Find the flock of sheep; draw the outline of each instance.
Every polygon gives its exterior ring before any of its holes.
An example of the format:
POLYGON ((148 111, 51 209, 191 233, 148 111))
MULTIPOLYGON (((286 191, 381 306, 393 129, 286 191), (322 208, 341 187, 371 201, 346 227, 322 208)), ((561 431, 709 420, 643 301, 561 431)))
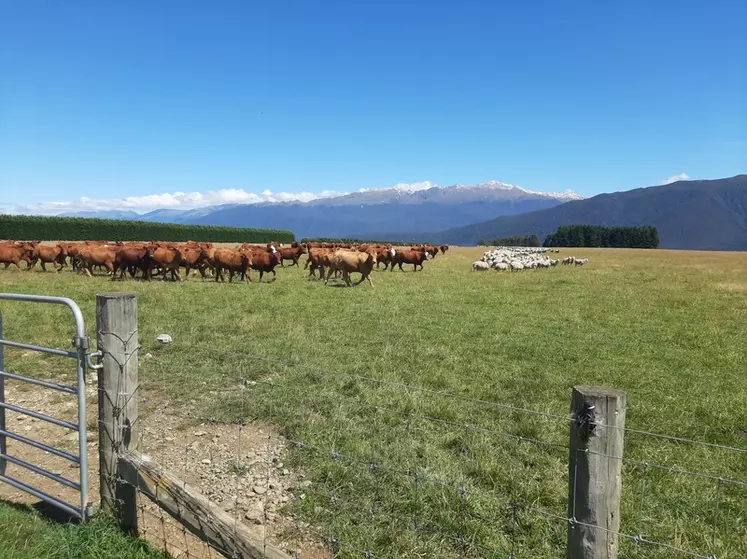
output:
POLYGON ((484 271, 492 269, 500 271, 515 271, 527 269, 546 268, 554 267, 559 264, 583 266, 589 260, 585 258, 578 258, 571 256, 561 259, 552 259, 544 253, 553 251, 559 253, 558 249, 553 249, 541 247, 500 247, 484 253, 481 259, 472 263, 472 271, 484 271))

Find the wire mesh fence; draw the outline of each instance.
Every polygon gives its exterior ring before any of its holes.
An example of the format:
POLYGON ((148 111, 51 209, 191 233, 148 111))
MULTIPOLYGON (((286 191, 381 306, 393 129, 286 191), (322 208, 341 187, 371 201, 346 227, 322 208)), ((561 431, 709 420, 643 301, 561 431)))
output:
MULTIPOLYGON (((184 482, 207 495, 216 512, 253 531, 263 553, 272 548, 293 557, 564 557, 569 533, 586 525, 577 518, 575 498, 569 488, 577 472, 569 471, 569 424, 577 418, 558 409, 533 409, 410 384, 381 375, 366 375, 210 347, 182 347, 176 343, 140 357, 140 448, 184 482)), ((747 452, 744 448, 624 427, 625 454, 604 457, 622 464, 621 528, 611 531, 608 524, 591 526, 596 532, 611 532, 621 557, 683 557, 714 558, 743 557, 747 551, 747 485, 744 474, 747 452)), ((216 551, 193 537, 178 521, 140 495, 141 534, 176 557, 208 557, 216 551)), ((600 430, 613 428, 598 422, 592 426, 600 430)))

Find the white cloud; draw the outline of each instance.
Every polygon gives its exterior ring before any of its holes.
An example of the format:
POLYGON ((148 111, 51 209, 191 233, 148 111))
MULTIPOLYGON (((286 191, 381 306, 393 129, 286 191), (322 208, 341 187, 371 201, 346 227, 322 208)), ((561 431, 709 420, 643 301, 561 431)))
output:
POLYGON ((276 193, 266 190, 258 194, 248 192, 242 189, 222 189, 222 190, 203 192, 178 192, 116 198, 96 198, 82 197, 76 200, 60 202, 55 201, 33 204, 11 208, 14 213, 50 215, 71 212, 92 211, 128 210, 143 213, 158 209, 173 209, 186 210, 224 204, 251 204, 267 202, 288 202, 292 201, 307 202, 315 199, 335 196, 343 193, 328 191, 320 193, 303 192, 293 193, 282 192, 276 193))
POLYGON ((691 177, 686 174, 684 172, 677 175, 671 176, 661 183, 665 185, 668 184, 683 180, 691 180, 691 177))

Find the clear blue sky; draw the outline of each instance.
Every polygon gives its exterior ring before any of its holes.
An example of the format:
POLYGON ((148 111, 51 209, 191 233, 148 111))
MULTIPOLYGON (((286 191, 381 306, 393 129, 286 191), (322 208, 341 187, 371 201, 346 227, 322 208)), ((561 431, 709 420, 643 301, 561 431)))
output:
POLYGON ((585 195, 654 184, 680 172, 699 179, 747 173, 747 4, 746 0, 613 2, 383 1, 129 1, 125 2, 4 0, 0 4, 0 204, 237 188, 249 191, 352 190, 428 180, 443 185, 496 179, 538 190, 574 190, 585 195))

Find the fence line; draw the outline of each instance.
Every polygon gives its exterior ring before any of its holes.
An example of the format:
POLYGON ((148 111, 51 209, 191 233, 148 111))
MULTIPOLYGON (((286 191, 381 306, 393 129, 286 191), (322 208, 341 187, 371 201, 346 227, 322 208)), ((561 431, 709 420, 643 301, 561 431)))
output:
POLYGON ((316 365, 211 348, 167 346, 155 356, 141 356, 134 295, 108 294, 97 301, 98 342, 103 369, 99 373, 99 426, 102 503, 125 529, 151 540, 178 557, 210 558, 216 553, 234 557, 297 558, 310 549, 323 548, 330 556, 384 558, 410 556, 533 558, 554 557, 565 547, 574 559, 605 559, 644 553, 646 557, 714 559, 747 555, 744 527, 738 524, 747 512, 747 501, 738 491, 747 490, 747 481, 737 474, 747 449, 625 427, 625 396, 610 390, 575 388, 570 414, 555 413, 348 371, 321 370, 316 365), (622 451, 624 437, 729 456, 732 461, 716 464, 724 475, 689 467, 680 450, 651 461, 622 451), (175 389, 171 366, 192 370, 193 403, 172 405, 168 398, 175 389), (687 519, 657 518, 645 510, 662 511, 678 500, 698 502, 687 519), (158 396, 160 406, 147 404, 149 415, 139 413, 138 401, 158 396), (198 384, 202 370, 210 370, 209 384, 198 384), (201 428, 189 437, 183 433, 197 425, 201 428), (580 537, 583 550, 571 547, 580 537))

